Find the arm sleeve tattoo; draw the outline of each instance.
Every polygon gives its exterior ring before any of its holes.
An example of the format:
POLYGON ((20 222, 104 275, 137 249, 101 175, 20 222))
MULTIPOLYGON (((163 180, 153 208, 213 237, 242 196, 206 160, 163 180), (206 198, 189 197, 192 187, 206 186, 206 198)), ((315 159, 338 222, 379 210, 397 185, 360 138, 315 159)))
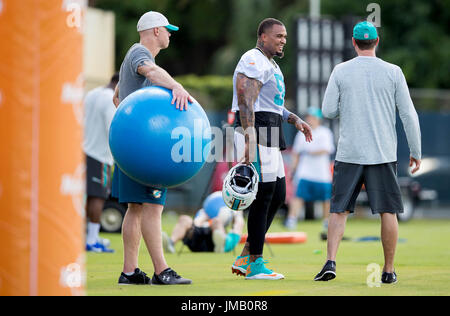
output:
POLYGON ((254 109, 254 105, 256 101, 262 86, 261 82, 255 79, 249 78, 243 74, 237 73, 236 86, 238 102, 242 127, 245 131, 249 127, 254 127, 255 120, 254 109))
POLYGON ((283 108, 283 114, 282 112, 283 120, 283 121, 287 121, 290 124, 294 124, 294 125, 298 122, 303 122, 297 115, 289 111, 285 108, 283 108))

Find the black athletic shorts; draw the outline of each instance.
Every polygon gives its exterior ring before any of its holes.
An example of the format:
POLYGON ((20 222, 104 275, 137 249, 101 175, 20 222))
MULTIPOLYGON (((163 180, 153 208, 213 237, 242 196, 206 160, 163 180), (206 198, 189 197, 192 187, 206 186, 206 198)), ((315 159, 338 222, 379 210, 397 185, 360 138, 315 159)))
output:
POLYGON ((212 238, 212 232, 211 228, 207 227, 198 227, 193 225, 188 231, 183 239, 183 243, 193 252, 214 252, 214 244, 212 238))
MULTIPOLYGON (((257 144, 267 147, 279 147, 281 151, 285 150, 287 146, 285 141, 284 134, 282 126, 283 120, 282 116, 278 114, 273 112, 260 111, 255 113, 255 125, 257 136, 257 144), (278 128, 278 139, 276 139, 276 143, 272 144, 272 128, 278 128)), ((240 114, 238 110, 235 115, 236 119, 234 127, 241 127, 240 114)))
POLYGON ((363 184, 367 193, 370 207, 373 214, 380 213, 403 213, 403 206, 400 188, 397 179, 397 162, 388 163, 373 165, 360 165, 335 161, 334 167, 332 195, 330 209, 330 213, 338 213, 347 211, 354 212, 355 203, 363 184))
POLYGON ((88 197, 97 197, 102 198, 106 200, 109 196, 111 188, 111 166, 107 164, 104 164, 93 158, 89 156, 86 156, 86 189, 88 197))

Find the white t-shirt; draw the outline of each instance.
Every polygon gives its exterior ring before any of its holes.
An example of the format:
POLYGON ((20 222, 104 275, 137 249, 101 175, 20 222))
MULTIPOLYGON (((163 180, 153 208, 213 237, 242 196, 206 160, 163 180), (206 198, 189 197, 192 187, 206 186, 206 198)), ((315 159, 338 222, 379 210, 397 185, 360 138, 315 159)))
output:
POLYGON ((284 77, 279 66, 275 62, 273 59, 269 60, 262 52, 257 49, 253 49, 246 52, 241 58, 235 70, 233 78, 233 96, 232 111, 234 112, 239 111, 236 87, 236 78, 238 73, 241 73, 250 78, 258 80, 263 84, 258 97, 254 105, 254 111, 257 112, 263 111, 268 112, 273 112, 282 115, 284 104, 285 90, 284 77))
POLYGON ((109 146, 109 128, 116 110, 112 100, 114 93, 112 89, 104 87, 98 87, 88 92, 84 101, 84 132, 83 149, 86 154, 87 155, 105 164, 112 165, 114 162, 109 146))
POLYGON ((294 141, 293 150, 295 153, 300 154, 300 158, 294 178, 297 181, 301 179, 317 182, 326 183, 331 183, 332 177, 330 167, 330 154, 334 153, 335 149, 333 135, 330 129, 324 126, 320 126, 315 129, 312 132, 313 141, 309 143, 306 142, 303 133, 299 132, 297 134, 294 141), (310 154, 318 151, 327 151, 327 153, 316 155, 310 154))

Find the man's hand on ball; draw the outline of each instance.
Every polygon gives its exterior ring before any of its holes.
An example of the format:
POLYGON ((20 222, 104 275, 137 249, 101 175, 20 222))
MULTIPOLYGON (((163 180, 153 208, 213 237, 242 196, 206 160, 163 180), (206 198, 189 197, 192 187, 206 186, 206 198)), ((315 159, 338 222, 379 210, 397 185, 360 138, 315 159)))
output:
POLYGON ((188 103, 191 102, 192 104, 193 100, 190 95, 181 85, 177 85, 172 91, 173 97, 171 104, 176 104, 176 108, 181 110, 179 111, 187 110, 188 108, 188 103))

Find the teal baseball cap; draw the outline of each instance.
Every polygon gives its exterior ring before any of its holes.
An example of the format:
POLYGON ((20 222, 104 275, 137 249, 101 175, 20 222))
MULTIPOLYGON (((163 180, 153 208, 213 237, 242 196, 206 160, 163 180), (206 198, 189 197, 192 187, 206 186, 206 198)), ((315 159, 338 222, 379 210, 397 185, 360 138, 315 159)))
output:
POLYGON ((172 31, 178 31, 179 29, 180 28, 169 23, 168 19, 162 14, 158 12, 154 11, 149 11, 142 15, 138 22, 137 27, 137 31, 139 32, 157 27, 166 27, 167 30, 172 31))
POLYGON ((375 26, 371 23, 366 21, 362 22, 357 23, 353 29, 353 37, 358 40, 372 40, 378 38, 377 30, 375 26))
POLYGON ((322 119, 323 117, 321 109, 313 106, 308 108, 308 115, 314 116, 315 117, 319 119, 322 119))

